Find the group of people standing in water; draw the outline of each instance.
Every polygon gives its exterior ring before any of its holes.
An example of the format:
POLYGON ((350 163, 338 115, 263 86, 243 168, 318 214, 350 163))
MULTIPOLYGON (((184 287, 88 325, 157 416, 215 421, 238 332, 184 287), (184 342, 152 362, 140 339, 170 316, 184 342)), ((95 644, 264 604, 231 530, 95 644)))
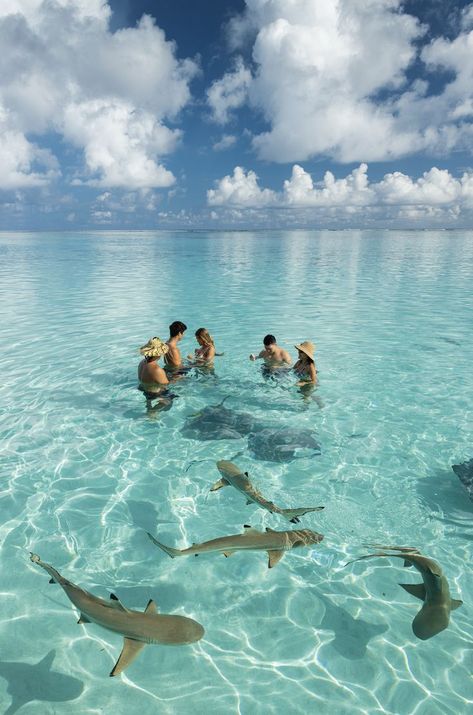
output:
MULTIPOLYGON (((193 354, 187 355, 187 359, 183 361, 178 345, 188 327, 182 321, 174 321, 169 327, 169 338, 166 342, 157 337, 152 338, 139 349, 143 358, 138 367, 139 389, 145 394, 148 409, 152 407, 153 400, 169 397, 167 385, 181 378, 193 367, 212 368, 215 355, 224 355, 216 352, 214 341, 207 328, 200 328, 194 332, 198 345, 193 354), (158 363, 161 357, 165 358, 163 367, 158 363)), ((276 338, 268 333, 263 340, 264 348, 257 355, 253 354, 249 355, 251 361, 263 360, 265 374, 275 374, 279 371, 292 369, 297 377, 297 386, 315 386, 317 379, 317 372, 314 359, 314 344, 307 340, 295 346, 299 357, 293 366, 291 357, 286 350, 277 345, 276 338)))

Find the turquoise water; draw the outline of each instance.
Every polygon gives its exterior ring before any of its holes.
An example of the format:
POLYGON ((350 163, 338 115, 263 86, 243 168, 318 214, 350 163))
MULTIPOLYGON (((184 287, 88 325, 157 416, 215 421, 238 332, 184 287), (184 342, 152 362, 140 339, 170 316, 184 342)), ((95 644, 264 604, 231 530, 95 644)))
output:
POLYGON ((472 504, 450 465, 472 458, 473 232, 300 232, 190 233, 0 234, 0 301, 3 316, 0 352, 1 538, 0 700, 3 712, 40 713, 156 712, 161 714, 376 713, 432 715, 473 711, 472 504), (120 678, 107 677, 122 648, 121 637, 94 625, 76 625, 77 615, 62 589, 48 584, 47 574, 28 560, 32 550, 71 580, 103 598, 113 590, 126 606, 139 610, 153 597, 161 612, 190 616, 205 626, 205 637, 193 646, 148 646, 120 678), (265 552, 238 553, 228 560, 217 554, 171 560, 148 541, 146 529, 170 545, 180 547, 240 531, 247 522, 257 528, 294 529, 282 517, 245 504, 243 496, 231 488, 209 494, 209 488, 220 476, 214 464, 218 459, 235 459, 264 495, 284 507, 325 504, 325 511, 304 516, 299 525, 325 534, 321 544, 287 553, 275 569, 268 570, 265 552), (215 375, 195 374, 173 388, 178 397, 169 411, 147 416, 143 397, 136 389, 137 347, 155 334, 167 338, 167 325, 178 318, 190 327, 181 345, 183 355, 195 350, 194 329, 208 326, 223 357, 216 358, 215 375), (396 584, 420 579, 397 559, 375 559, 343 567, 346 561, 367 553, 365 541, 416 546, 442 565, 453 597, 465 601, 452 615, 448 629, 426 642, 416 639, 410 625, 421 604, 396 584), (187 438, 181 430, 192 415, 223 400, 229 410, 248 413, 262 427, 315 431, 322 454, 296 453, 291 461, 273 462, 250 453, 248 438, 203 441, 187 438), (290 380, 266 381, 248 355, 261 349, 262 337, 270 331, 295 357, 294 342, 315 341, 320 383, 317 392, 304 398, 290 380))

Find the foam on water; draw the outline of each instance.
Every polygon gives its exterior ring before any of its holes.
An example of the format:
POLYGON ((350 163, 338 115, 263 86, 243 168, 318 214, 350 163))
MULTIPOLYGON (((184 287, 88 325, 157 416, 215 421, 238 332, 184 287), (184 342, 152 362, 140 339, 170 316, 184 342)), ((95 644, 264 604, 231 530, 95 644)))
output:
POLYGON ((22 708, 31 713, 155 712, 172 715, 202 712, 259 715, 290 713, 440 715, 470 711, 473 706, 471 597, 472 587, 473 504, 450 466, 472 457, 473 234, 446 232, 214 233, 0 234, 0 302, 3 312, 0 353, 1 525, 0 703, 9 715, 22 708), (148 646, 120 679, 106 678, 121 649, 121 637, 92 625, 78 626, 71 603, 27 557, 31 549, 76 583, 103 597, 113 590, 125 605, 140 610, 153 597, 162 613, 184 614, 202 623, 207 632, 199 644, 174 648, 148 646), (208 493, 219 476, 215 462, 232 458, 266 497, 284 508, 325 504, 325 511, 302 516, 300 526, 325 534, 323 543, 286 554, 276 569, 268 570, 265 552, 240 553, 227 560, 217 554, 171 560, 148 541, 146 530, 177 548, 243 530, 242 525, 288 529, 284 518, 246 504, 237 490, 208 493), (207 326, 224 356, 216 359, 215 375, 195 374, 172 388, 178 395, 171 410, 150 418, 136 386, 137 347, 153 335, 166 336, 169 322, 180 318, 190 327, 181 346, 184 355, 194 350, 193 330, 207 326), (410 626, 420 604, 397 585, 420 580, 397 559, 372 560, 343 567, 346 561, 366 553, 364 541, 414 545, 442 565, 453 597, 463 598, 464 606, 452 613, 449 629, 425 642, 416 639, 410 626), (196 413, 225 399, 227 409, 251 414, 259 426, 311 431, 322 449, 320 455, 300 451, 291 462, 254 458, 245 433, 239 439, 197 440, 185 436, 184 424, 196 413), (302 395, 290 379, 266 381, 248 353, 259 351, 263 335, 271 332, 295 357, 294 343, 314 340, 321 384, 313 395, 302 395))

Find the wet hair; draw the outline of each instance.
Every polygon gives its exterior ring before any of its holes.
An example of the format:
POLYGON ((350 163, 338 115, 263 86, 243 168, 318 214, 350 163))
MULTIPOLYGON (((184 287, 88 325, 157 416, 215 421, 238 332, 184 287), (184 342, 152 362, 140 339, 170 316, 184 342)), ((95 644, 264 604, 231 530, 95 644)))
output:
POLYGON ((214 342, 212 336, 211 336, 206 328, 199 328, 195 333, 195 337, 197 338, 201 338, 206 345, 210 345, 214 347, 214 342))
POLYGON ((174 321, 169 327, 170 337, 172 338, 176 336, 177 334, 182 333, 186 330, 187 330, 187 327, 183 322, 179 321, 174 321))
POLYGON ((274 335, 269 334, 264 337, 263 342, 265 346, 268 346, 276 343, 276 339, 274 335))

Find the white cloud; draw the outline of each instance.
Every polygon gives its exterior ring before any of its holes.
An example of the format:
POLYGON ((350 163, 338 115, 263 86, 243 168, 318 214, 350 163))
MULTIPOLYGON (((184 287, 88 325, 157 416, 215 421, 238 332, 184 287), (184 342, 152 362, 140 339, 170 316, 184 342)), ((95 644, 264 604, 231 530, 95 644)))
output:
MULTIPOLYGON (((175 43, 166 41, 164 34, 147 15, 136 26, 111 33, 107 26, 112 11, 106 0, 2 0, 0 11, 0 112, 4 118, 0 132, 4 136, 14 130, 29 144, 32 133, 38 145, 43 134, 57 132, 84 152, 85 180, 100 186, 140 188, 169 186, 175 179, 161 164, 161 158, 175 148, 181 133, 166 126, 166 121, 174 119, 190 99, 189 83, 198 70, 194 61, 177 59, 175 43)), ((32 182, 39 182, 38 176, 27 164, 19 147, 16 165, 14 155, 10 181, 0 181, 0 188, 10 188, 17 174, 19 187, 25 185, 25 176, 32 172, 32 182)), ((19 140, 13 146, 21 147, 19 140)))
MULTIPOLYGON (((403 0, 323 0, 297 0, 246 0, 246 11, 231 22, 235 48, 252 38, 254 71, 247 89, 249 104, 260 111, 268 123, 270 129, 254 137, 253 145, 261 159, 281 162, 302 161, 315 156, 328 156, 340 162, 389 160, 419 151, 446 152, 456 148, 470 149, 473 145, 472 114, 473 90, 473 32, 469 32, 473 21, 473 4, 464 10, 461 34, 452 40, 439 39, 426 46, 420 54, 416 45, 426 32, 418 20, 405 12, 403 0), (420 59, 426 71, 447 70, 455 74, 441 92, 430 92, 428 81, 410 80, 406 72, 416 57, 420 59)), ((224 86, 231 77, 231 73, 219 80, 224 86)))
POLYGON ((166 154, 173 150, 181 133, 177 130, 172 131, 156 121, 152 115, 148 112, 134 110, 133 106, 122 102, 112 103, 95 100, 76 105, 70 105, 64 110, 62 131, 64 136, 77 146, 84 148, 86 164, 92 177, 86 181, 93 186, 134 188, 155 187, 166 187, 174 183, 174 176, 154 160, 153 156, 166 154))
POLYGON ((59 176, 59 172, 57 162, 54 157, 49 151, 29 142, 23 134, 14 130, 2 129, 0 125, 0 187, 7 189, 25 188, 43 186, 59 176))
POLYGON ((227 73, 221 79, 214 81, 207 91, 207 101, 212 113, 212 118, 216 123, 225 124, 229 121, 231 115, 231 111, 237 109, 245 103, 247 96, 248 89, 251 79, 251 73, 244 65, 242 58, 238 56, 234 71, 227 73))
POLYGON ((258 176, 252 171, 245 173, 244 169, 238 166, 234 168, 233 176, 226 176, 222 179, 216 182, 216 188, 207 191, 207 201, 210 206, 219 206, 226 205, 248 207, 261 207, 271 205, 275 199, 275 193, 268 189, 260 189, 258 185, 258 176))
POLYGON ((223 151, 235 145, 236 141, 237 141, 235 135, 230 135, 224 134, 219 141, 213 144, 213 149, 216 151, 223 151))
POLYGON ((447 171, 434 167, 416 180, 400 172, 387 173, 380 182, 369 183, 367 164, 362 164, 344 178, 336 179, 331 172, 326 172, 322 181, 314 183, 311 175, 298 165, 293 166, 291 178, 285 181, 281 193, 259 187, 255 173, 251 170, 247 173, 239 167, 235 167, 233 176, 227 176, 217 182, 216 188, 207 192, 208 206, 255 209, 270 206, 274 209, 315 209, 324 215, 328 212, 333 218, 361 214, 367 209, 375 215, 394 217, 446 217, 456 219, 461 213, 473 210, 473 172, 464 172, 461 178, 455 178, 447 171))

